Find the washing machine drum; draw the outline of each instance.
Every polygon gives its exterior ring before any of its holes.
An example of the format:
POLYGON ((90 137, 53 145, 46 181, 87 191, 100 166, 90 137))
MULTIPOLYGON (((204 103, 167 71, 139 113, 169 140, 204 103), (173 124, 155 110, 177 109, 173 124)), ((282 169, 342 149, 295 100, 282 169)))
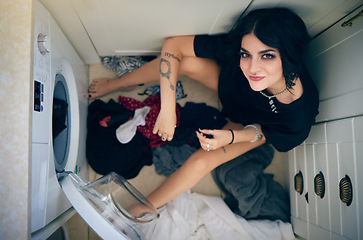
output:
POLYGON ((57 74, 55 78, 55 83, 53 99, 52 129, 53 143, 54 160, 55 168, 56 172, 60 172, 64 171, 67 162, 70 140, 70 134, 71 129, 70 120, 70 115, 71 113, 68 107, 69 97, 67 85, 66 80, 62 74, 57 74))
POLYGON ((59 181, 67 197, 75 209, 87 223, 98 235, 104 239, 129 239, 133 240, 140 239, 145 239, 145 236, 153 230, 159 215, 157 211, 147 199, 125 179, 121 176, 113 172, 93 182, 89 182, 83 179, 74 173, 64 172, 59 175, 59 181))

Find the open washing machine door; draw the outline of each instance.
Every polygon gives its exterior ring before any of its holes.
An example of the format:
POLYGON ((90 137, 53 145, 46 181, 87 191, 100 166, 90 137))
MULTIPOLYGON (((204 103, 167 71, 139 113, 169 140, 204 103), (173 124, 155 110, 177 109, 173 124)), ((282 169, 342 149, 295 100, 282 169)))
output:
POLYGON ((110 173, 93 182, 88 182, 72 172, 59 173, 59 182, 65 194, 75 209, 79 214, 96 233, 103 239, 115 239, 128 240, 145 239, 147 233, 152 232, 154 228, 159 215, 157 211, 146 198, 125 179, 116 173, 110 173))

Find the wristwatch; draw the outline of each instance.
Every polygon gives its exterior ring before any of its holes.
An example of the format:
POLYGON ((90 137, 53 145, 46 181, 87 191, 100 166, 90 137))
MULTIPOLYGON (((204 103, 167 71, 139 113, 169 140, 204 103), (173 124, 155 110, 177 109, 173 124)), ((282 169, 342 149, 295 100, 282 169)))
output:
POLYGON ((263 137, 262 133, 261 135, 259 130, 255 125, 251 124, 249 125, 247 125, 243 128, 247 129, 245 128, 254 128, 256 132, 256 135, 254 139, 249 142, 253 143, 257 141, 260 141, 263 137))

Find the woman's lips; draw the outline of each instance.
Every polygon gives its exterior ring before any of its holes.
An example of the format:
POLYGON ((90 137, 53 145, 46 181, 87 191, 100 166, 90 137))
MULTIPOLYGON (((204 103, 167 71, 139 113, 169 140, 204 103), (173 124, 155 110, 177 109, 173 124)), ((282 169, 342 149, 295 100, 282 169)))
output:
POLYGON ((263 79, 265 77, 261 76, 249 76, 250 80, 253 81, 259 81, 263 79))

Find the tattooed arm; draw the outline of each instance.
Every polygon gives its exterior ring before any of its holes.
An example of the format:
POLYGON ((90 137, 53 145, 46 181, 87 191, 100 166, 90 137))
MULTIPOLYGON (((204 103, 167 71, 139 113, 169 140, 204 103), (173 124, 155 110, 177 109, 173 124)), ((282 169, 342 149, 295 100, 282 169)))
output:
MULTIPOLYGON (((160 65, 159 70, 160 68, 161 79, 166 79, 170 82, 169 83, 170 90, 174 91, 175 89, 175 84, 171 81, 170 76, 171 78, 171 62, 164 58, 161 58, 160 61, 160 65)), ((169 53, 164 53, 167 55, 172 55, 169 53)), ((179 58, 176 57, 176 59, 180 62, 179 58)), ((172 56, 174 56, 173 54, 172 56)))
POLYGON ((195 57, 193 45, 194 40, 194 36, 183 36, 181 37, 175 37, 167 39, 164 41, 161 54, 159 69, 160 75, 161 99, 161 110, 156 121, 153 131, 154 134, 158 134, 165 141, 170 141, 174 134, 176 122, 176 98, 175 94, 176 88, 176 84, 179 70, 183 57, 195 57))

